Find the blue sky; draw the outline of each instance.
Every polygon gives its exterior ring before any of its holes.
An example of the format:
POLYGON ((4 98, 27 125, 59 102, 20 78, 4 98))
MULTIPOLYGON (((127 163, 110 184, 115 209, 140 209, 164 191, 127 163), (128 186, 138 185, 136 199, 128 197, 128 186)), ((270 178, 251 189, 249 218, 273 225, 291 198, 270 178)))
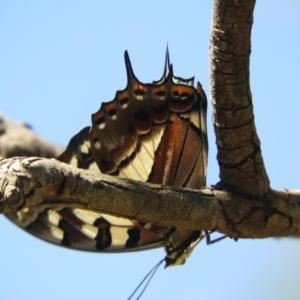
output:
MULTIPOLYGON (((116 91, 125 87, 126 79, 123 51, 128 50, 135 73, 142 82, 149 82, 160 77, 163 70, 164 56, 167 43, 176 75, 183 77, 195 76, 201 83, 209 97, 209 57, 208 52, 212 1, 160 1, 156 0, 132 1, 29 1, 1 0, 0 5, 0 110, 14 121, 24 121, 32 125, 37 133, 61 145, 66 145, 71 137, 82 128, 90 124, 90 115, 100 107, 101 102, 113 99, 116 91)), ((300 24, 300 2, 296 0, 286 0, 283 5, 280 1, 263 0, 257 3, 252 34, 251 83, 257 129, 260 137, 266 166, 273 188, 299 189, 300 166, 298 134, 300 130, 299 82, 300 24)), ((126 299, 145 275, 164 255, 163 249, 125 254, 104 255, 71 251, 50 245, 26 234, 1 216, 0 220, 1 236, 1 299, 126 299)), ((295 239, 240 240, 236 242, 227 239, 214 245, 200 244, 184 266, 165 270, 160 268, 142 299, 299 299, 300 241, 295 239)), ((218 182, 218 168, 216 160, 215 139, 211 123, 211 108, 209 104, 208 118, 209 146, 208 185, 218 182)))

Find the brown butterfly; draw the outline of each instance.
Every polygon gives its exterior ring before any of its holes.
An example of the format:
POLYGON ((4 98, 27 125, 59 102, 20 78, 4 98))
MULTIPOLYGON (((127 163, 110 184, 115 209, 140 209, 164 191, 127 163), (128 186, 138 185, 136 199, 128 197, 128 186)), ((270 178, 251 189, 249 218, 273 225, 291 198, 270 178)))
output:
MULTIPOLYGON (((76 167, 130 179, 171 186, 199 189, 205 186, 208 148, 206 126, 207 99, 200 83, 193 87, 194 78, 186 79, 174 76, 167 49, 163 77, 151 84, 141 83, 134 74, 127 51, 125 53, 125 60, 128 82, 125 89, 117 92, 113 100, 102 104, 100 109, 92 116, 92 127, 86 127, 72 138, 67 148, 57 159, 76 167)), ((72 249, 101 252, 120 252, 141 250, 164 246, 166 251, 165 261, 167 266, 183 264, 203 235, 200 231, 175 228, 121 218, 82 209, 45 207, 34 207, 7 214, 8 218, 28 232, 46 241, 72 249)))

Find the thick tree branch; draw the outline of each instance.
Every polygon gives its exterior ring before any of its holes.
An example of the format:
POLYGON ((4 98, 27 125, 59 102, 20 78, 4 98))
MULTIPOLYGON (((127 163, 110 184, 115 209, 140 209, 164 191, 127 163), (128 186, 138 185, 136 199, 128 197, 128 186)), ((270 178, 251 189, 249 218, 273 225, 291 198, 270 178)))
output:
POLYGON ((23 123, 17 123, 13 122, 0 113, 0 157, 27 156, 37 156, 49 158, 53 157, 57 157, 63 150, 63 148, 47 141, 43 138, 39 136, 32 131, 29 126, 23 123))
POLYGON ((222 191, 212 190, 207 188, 200 191, 166 187, 113 177, 102 174, 94 173, 76 169, 52 159, 33 158, 17 158, 0 160, 0 191, 3 199, 1 203, 1 211, 5 213, 27 207, 43 205, 83 208, 133 219, 170 226, 204 230, 216 230, 237 238, 261 238, 275 236, 300 235, 300 191, 271 191, 261 200, 252 200, 222 191))
POLYGON ((265 169, 261 152, 260 143, 255 127, 251 92, 249 78, 249 64, 251 44, 250 40, 255 0, 226 1, 222 0, 215 0, 212 25, 210 54, 211 58, 211 93, 213 108, 213 116, 217 147, 221 181, 232 190, 242 194, 256 197, 263 196, 268 193, 270 186, 269 180, 265 169))

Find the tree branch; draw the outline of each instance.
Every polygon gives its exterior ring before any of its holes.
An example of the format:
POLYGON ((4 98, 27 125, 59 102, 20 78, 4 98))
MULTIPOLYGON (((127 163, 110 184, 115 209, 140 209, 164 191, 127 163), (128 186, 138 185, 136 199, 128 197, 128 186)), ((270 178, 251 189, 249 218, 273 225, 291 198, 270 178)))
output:
POLYGON ((0 112, 0 157, 27 156, 37 156, 49 158, 56 157, 63 151, 63 148, 59 146, 49 142, 43 138, 34 133, 29 126, 23 123, 17 123, 13 122, 6 117, 0 112))
POLYGON ((208 189, 199 190, 190 190, 144 183, 76 169, 52 159, 33 158, 16 158, 0 160, 0 191, 3 198, 0 209, 4 214, 21 208, 44 205, 82 208, 127 218, 169 226, 203 230, 217 230, 235 238, 261 238, 275 236, 300 235, 300 191, 270 191, 263 200, 250 200, 227 192, 208 189))
POLYGON ((220 168, 220 179, 230 189, 242 194, 257 197, 266 195, 270 187, 270 183, 265 169, 261 152, 260 143, 255 127, 252 100, 249 77, 249 64, 251 44, 250 40, 255 0, 226 1, 218 0, 214 4, 214 9, 212 25, 210 54, 211 60, 211 93, 213 108, 213 119, 216 136, 216 142, 218 150, 218 160, 220 168))

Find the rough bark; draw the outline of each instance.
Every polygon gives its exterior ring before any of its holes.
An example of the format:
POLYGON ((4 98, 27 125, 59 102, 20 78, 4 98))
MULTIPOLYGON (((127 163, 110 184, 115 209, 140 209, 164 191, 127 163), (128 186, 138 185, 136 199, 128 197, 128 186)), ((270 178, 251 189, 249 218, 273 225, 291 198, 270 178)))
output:
POLYGON ((27 207, 39 205, 57 205, 87 209, 148 222, 171 226, 204 230, 216 230, 237 238, 261 238, 274 236, 300 235, 300 191, 270 191, 264 198, 252 199, 240 196, 230 192, 214 190, 206 187, 202 190, 191 190, 144 183, 76 169, 66 164, 60 163, 54 159, 50 160, 32 157, 30 158, 16 158, 0 160, 0 189, 2 193, 1 212, 5 213, 27 207))
POLYGON ((213 107, 213 119, 216 137, 216 142, 218 150, 218 160, 220 168, 220 179, 227 187, 236 192, 253 197, 262 197, 267 194, 270 188, 270 183, 264 165, 258 136, 255 128, 252 99, 250 88, 249 64, 251 48, 251 30, 253 22, 253 13, 255 0, 227 1, 217 0, 214 5, 210 52, 211 80, 211 96, 213 107))
POLYGON ((300 191, 271 191, 268 177, 263 162, 258 135, 255 128, 249 78, 250 39, 255 1, 251 0, 216 0, 214 6, 210 51, 211 59, 211 88, 215 130, 221 181, 214 189, 208 188, 199 191, 159 186, 92 173, 70 167, 57 161, 38 158, 14 158, 0 160, 0 209, 2 213, 38 205, 58 205, 83 208, 128 218, 177 227, 206 230, 216 230, 237 238, 257 238, 300 235, 300 191))
POLYGON ((6 117, 0 112, 0 157, 27 156, 37 156, 49 158, 53 157, 57 157, 63 150, 63 148, 48 141, 34 133, 29 126, 24 123, 17 123, 13 122, 6 117))

